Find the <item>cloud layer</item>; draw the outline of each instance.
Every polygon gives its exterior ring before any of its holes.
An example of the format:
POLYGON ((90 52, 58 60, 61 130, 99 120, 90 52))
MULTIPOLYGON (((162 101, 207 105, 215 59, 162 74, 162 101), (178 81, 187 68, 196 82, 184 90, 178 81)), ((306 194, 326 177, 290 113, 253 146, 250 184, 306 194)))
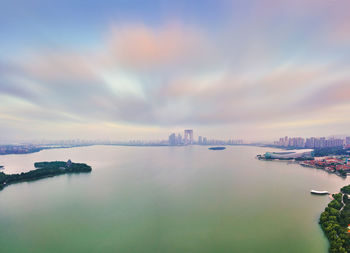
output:
MULTIPOLYGON (((177 13, 170 18, 162 18, 151 24, 138 19, 112 20, 102 23, 99 32, 93 31, 81 41, 68 43, 55 36, 56 43, 46 43, 45 39, 36 45, 15 46, 16 50, 0 56, 0 129, 12 139, 39 138, 98 138, 127 139, 135 137, 155 138, 165 137, 169 131, 190 127, 214 137, 240 137, 254 139, 267 139, 286 134, 309 135, 347 134, 349 122, 347 112, 350 107, 350 42, 350 20, 346 10, 350 10, 350 5, 345 1, 289 1, 278 2, 266 0, 243 6, 237 1, 225 2, 224 18, 218 16, 219 22, 205 26, 206 16, 187 21, 177 13)), ((3 48, 11 48, 4 44, 3 48)))

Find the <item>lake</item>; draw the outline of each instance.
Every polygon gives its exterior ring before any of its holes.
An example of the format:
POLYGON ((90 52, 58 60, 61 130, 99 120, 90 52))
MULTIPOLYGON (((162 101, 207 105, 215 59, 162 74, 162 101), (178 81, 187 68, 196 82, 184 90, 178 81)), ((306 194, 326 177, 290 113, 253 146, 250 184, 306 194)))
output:
POLYGON ((230 146, 221 151, 210 151, 206 146, 157 147, 91 146, 75 148, 45 150, 34 154, 0 156, 0 165, 5 166, 4 173, 14 173, 34 169, 33 164, 38 161, 70 160, 90 164, 93 169, 92 174, 64 175, 28 183, 22 183, 9 186, 0 192, 0 252, 12 253, 43 252, 151 252, 213 252, 217 253, 224 252, 327 252, 328 243, 318 223, 319 216, 330 200, 328 196, 317 196, 309 194, 311 189, 335 192, 350 182, 335 175, 319 170, 285 162, 256 160, 255 156, 274 149, 268 148, 241 146, 230 146))

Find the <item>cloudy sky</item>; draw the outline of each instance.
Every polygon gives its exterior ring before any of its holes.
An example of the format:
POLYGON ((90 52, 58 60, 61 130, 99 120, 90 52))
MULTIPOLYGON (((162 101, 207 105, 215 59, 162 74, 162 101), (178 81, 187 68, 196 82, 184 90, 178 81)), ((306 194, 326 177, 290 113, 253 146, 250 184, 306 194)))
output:
POLYGON ((297 136, 325 136, 335 134, 350 134, 350 0, 237 0, 233 1, 179 0, 174 1, 134 0, 113 1, 69 0, 54 1, 40 0, 1 0, 0 8, 0 141, 36 139, 68 139, 72 138, 91 139, 102 138, 116 140, 141 139, 165 139, 171 132, 193 127, 195 134, 218 138, 242 138, 250 140, 272 140, 284 135, 297 136))

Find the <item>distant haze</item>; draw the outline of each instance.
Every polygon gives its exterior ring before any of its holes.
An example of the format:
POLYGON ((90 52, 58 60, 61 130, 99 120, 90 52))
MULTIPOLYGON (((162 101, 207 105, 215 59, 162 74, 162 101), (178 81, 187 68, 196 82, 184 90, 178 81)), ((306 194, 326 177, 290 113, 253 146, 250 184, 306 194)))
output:
POLYGON ((153 1, 85 1, 3 0, 0 4, 0 140, 65 139, 75 138, 124 140, 133 139, 166 139, 170 132, 181 132, 186 128, 194 129, 195 136, 200 135, 216 138, 238 138, 248 140, 272 140, 282 136, 327 136, 336 134, 349 135, 350 116, 350 0, 300 0, 274 1, 268 0, 242 1, 153 1))

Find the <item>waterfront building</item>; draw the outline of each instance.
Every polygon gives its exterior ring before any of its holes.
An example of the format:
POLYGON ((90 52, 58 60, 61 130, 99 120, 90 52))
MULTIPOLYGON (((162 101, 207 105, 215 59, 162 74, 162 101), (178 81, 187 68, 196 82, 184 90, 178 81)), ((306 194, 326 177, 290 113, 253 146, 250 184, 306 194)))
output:
POLYGON ((264 156, 265 156, 266 159, 286 159, 305 158, 311 158, 313 150, 311 149, 300 149, 296 150, 292 150, 275 152, 266 152, 264 156))

